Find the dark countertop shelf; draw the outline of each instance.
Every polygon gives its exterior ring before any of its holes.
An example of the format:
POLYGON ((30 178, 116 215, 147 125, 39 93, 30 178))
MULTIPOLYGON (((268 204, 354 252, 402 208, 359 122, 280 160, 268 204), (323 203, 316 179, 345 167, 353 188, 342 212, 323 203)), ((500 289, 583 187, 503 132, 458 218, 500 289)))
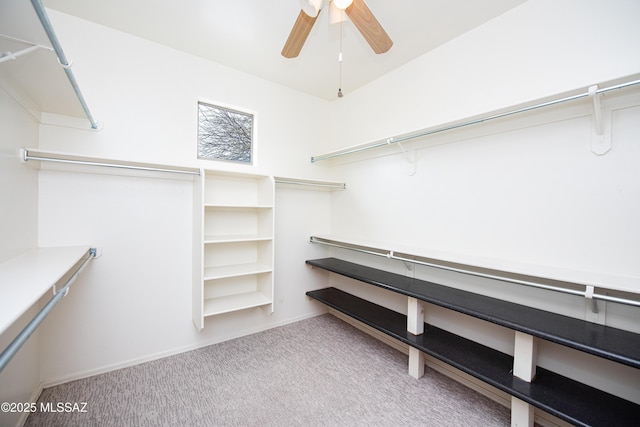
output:
POLYGON ((635 426, 640 418, 640 406, 628 401, 538 367, 537 377, 534 382, 528 383, 511 375, 513 360, 511 356, 427 324, 422 335, 416 336, 406 331, 407 317, 401 314, 334 288, 327 288, 308 292, 307 295, 326 305, 455 367, 503 391, 573 424, 583 426, 635 426))
POLYGON ((429 282, 400 275, 334 258, 326 258, 305 261, 310 265, 443 307, 521 332, 636 368, 640 368, 640 334, 597 324, 550 312, 429 282))

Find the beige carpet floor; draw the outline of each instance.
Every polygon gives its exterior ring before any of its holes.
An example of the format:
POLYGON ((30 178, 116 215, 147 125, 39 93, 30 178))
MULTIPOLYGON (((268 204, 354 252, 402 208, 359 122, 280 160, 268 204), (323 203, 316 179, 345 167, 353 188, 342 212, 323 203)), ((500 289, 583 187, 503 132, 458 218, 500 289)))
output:
POLYGON ((45 389, 37 404, 86 403, 85 412, 37 412, 29 416, 25 426, 360 426, 400 426, 475 427, 510 426, 510 415, 508 409, 430 369, 419 381, 407 375, 407 356, 331 315, 325 315, 181 354, 45 389))

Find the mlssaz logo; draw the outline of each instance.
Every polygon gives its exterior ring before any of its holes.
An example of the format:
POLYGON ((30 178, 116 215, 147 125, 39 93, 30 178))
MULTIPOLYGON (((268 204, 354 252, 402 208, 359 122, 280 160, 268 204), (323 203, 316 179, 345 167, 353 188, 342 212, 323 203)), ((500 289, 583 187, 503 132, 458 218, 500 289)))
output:
POLYGON ((58 403, 50 402, 40 402, 40 412, 53 412, 76 413, 85 413, 87 412, 86 408, 87 404, 86 402, 56 402, 58 403))

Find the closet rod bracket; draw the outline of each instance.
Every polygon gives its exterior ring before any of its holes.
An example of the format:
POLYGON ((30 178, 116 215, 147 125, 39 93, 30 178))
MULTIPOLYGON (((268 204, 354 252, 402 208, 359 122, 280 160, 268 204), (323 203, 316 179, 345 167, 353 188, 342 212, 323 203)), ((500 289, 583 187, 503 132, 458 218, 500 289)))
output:
POLYGON ((413 176, 416 172, 416 166, 417 154, 415 149, 412 149, 410 152, 406 150, 401 141, 395 141, 394 138, 389 138, 385 141, 390 145, 394 143, 398 146, 404 155, 407 161, 409 162, 410 166, 409 170, 407 171, 408 175, 413 176))
POLYGON ((593 126, 591 142, 591 151, 595 154, 602 155, 608 152, 611 148, 611 112, 605 112, 602 101, 602 95, 598 89, 598 85, 593 85, 588 88, 588 93, 593 102, 593 126))
POLYGON ((592 313, 597 316, 599 312, 597 302, 593 297, 595 289, 594 286, 587 285, 585 291, 585 297, 588 302, 590 302, 590 307, 591 313, 592 313))
POLYGON ((83 264, 79 267, 67 281, 63 287, 58 291, 55 283, 52 287, 52 291, 54 298, 59 293, 63 293, 63 297, 66 297, 68 295, 71 285, 77 279, 80 274, 86 267, 89 261, 99 257, 97 248, 91 247, 88 251, 88 257, 84 260, 83 264))

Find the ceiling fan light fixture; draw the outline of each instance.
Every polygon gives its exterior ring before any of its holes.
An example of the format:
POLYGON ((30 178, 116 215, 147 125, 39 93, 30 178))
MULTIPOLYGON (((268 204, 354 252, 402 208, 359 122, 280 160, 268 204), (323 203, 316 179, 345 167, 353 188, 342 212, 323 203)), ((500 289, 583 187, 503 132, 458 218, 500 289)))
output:
POLYGON ((341 10, 345 10, 347 8, 352 4, 353 0, 333 0, 333 2, 336 7, 341 10))
POLYGON ((300 0, 301 9, 309 16, 313 18, 317 16, 322 7, 322 0, 300 0))

